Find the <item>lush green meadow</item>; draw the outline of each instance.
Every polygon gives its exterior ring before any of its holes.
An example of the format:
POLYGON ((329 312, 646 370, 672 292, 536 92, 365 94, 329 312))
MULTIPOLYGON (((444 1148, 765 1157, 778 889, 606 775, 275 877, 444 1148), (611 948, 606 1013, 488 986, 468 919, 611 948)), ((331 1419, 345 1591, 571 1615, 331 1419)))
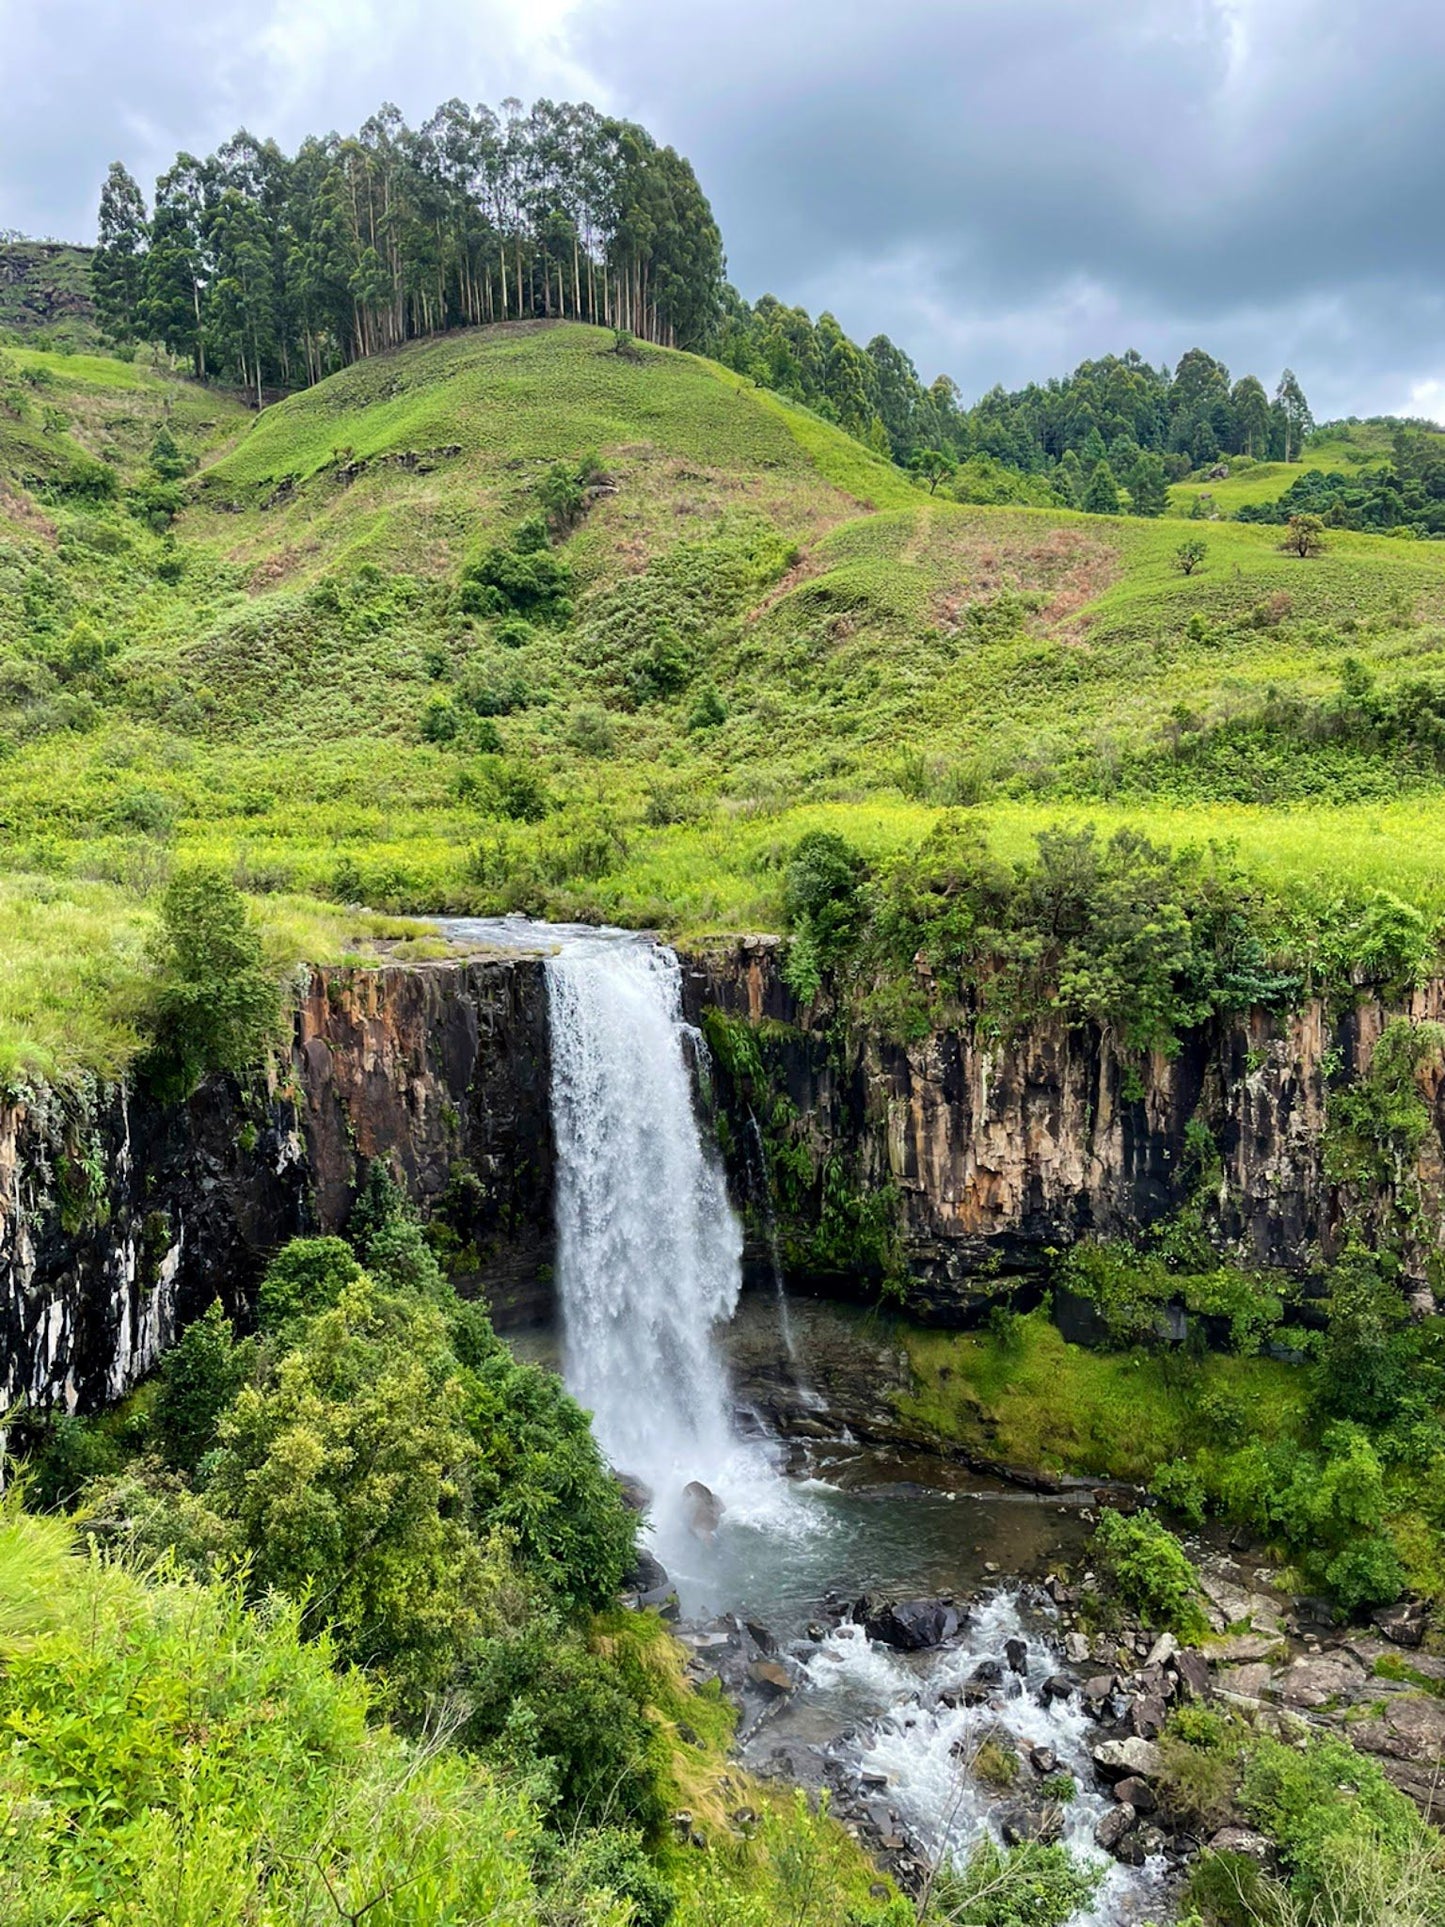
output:
POLYGON ((1445 639, 1445 545, 1336 533, 1313 559, 1283 554, 1275 528, 961 506, 928 493, 822 418, 700 358, 640 346, 621 355, 603 330, 526 324, 447 337, 367 361, 256 416, 225 395, 145 364, 21 349, 0 354, 0 816, 9 918, 0 997, 6 1072, 116 1068, 130 1050, 152 898, 176 862, 202 856, 230 869, 253 895, 277 959, 339 955, 376 934, 348 905, 398 913, 507 907, 608 917, 694 934, 780 924, 785 858, 806 828, 834 827, 877 864, 914 846, 946 809, 975 811, 1002 856, 1022 856, 1050 823, 1134 824, 1164 843, 1224 842, 1282 899, 1388 889, 1435 915, 1442 907, 1441 773, 1416 717, 1445 639), (565 515, 546 508, 553 470, 585 478, 565 515), (1177 552, 1197 532, 1205 554, 1186 575, 1177 552), (542 552, 550 599, 537 600, 531 557, 542 552))

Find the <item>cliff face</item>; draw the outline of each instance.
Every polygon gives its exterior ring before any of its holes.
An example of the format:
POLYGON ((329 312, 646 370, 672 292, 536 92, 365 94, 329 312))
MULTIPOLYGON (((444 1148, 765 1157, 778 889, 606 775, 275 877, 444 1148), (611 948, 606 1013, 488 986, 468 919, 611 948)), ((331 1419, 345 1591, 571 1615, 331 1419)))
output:
MULTIPOLYGON (((1257 1013, 1189 1035, 1173 1059, 1125 1060, 1100 1035, 1041 1020, 1006 1048, 949 1028, 907 1045, 847 1025, 825 1006, 801 1008, 783 983, 776 940, 751 939, 686 964, 688 1015, 748 1048, 716 1051, 720 1124, 738 1188, 757 1196, 757 1134, 768 1151, 790 1281, 846 1291, 875 1262, 899 1272, 916 1316, 961 1320, 987 1302, 999 1273, 1041 1269, 1049 1252, 1088 1232, 1126 1236, 1159 1221, 1199 1188, 1199 1143, 1211 1147, 1205 1225, 1220 1250, 1260 1265, 1304 1272, 1338 1236, 1344 1202, 1403 1224, 1407 1273, 1423 1294, 1441 1258, 1445 1164, 1445 1089, 1421 1074, 1432 1121, 1415 1161, 1347 1200, 1325 1174, 1326 1087, 1365 1070, 1390 1011, 1370 1002, 1335 1020, 1318 1004, 1284 1020, 1257 1013)), ((0 1107, 0 1398, 85 1409, 119 1396, 145 1372, 181 1326, 218 1296, 244 1320, 265 1261, 291 1235, 341 1230, 369 1160, 386 1158, 429 1219, 458 1286, 484 1295, 504 1325, 550 1313, 554 1176, 546 983, 539 960, 509 957, 315 973, 297 1014, 292 1049, 267 1090, 245 1094, 230 1079, 211 1080, 184 1105, 161 1110, 119 1084, 23 1096, 0 1107)), ((1418 993, 1404 1015, 1445 1019, 1445 982, 1418 993)))
MULTIPOLYGON (((1221 1252, 1261 1266, 1302 1273, 1331 1249, 1346 1202, 1325 1176, 1326 1086, 1362 1073, 1391 1014, 1438 1020, 1445 1009, 1445 983, 1430 984, 1396 1012, 1369 1001, 1333 1019, 1318 1001, 1285 1018, 1258 1011, 1191 1032, 1175 1056, 1125 1057, 1095 1029, 1074 1031, 1046 1016, 1008 1045, 982 1040, 968 1027, 938 1030, 908 1045, 849 1027, 825 1004, 803 1008, 782 981, 777 940, 756 937, 692 962, 688 999, 699 1022, 711 1011, 749 1027, 750 1049, 721 1052, 722 1101, 739 1129, 785 1094, 784 1122, 773 1126, 775 1172, 781 1143, 791 1176, 783 1226, 787 1249, 805 1270, 820 1241, 796 1220, 822 1217, 830 1194, 846 1203, 886 1189, 894 1193, 897 1246, 908 1272, 910 1309, 944 1319, 965 1316, 986 1300, 993 1275, 1042 1266, 1047 1253, 1089 1233, 1125 1237, 1158 1222, 1199 1191, 1202 1147, 1211 1171, 1203 1206, 1206 1229, 1221 1252)), ((1406 1189, 1419 1206, 1406 1241, 1407 1269, 1421 1291, 1438 1263, 1445 1182, 1445 1100, 1429 1075, 1420 1087, 1434 1117, 1415 1166, 1356 1202, 1375 1216, 1400 1209, 1406 1189)))
POLYGON ((545 988, 540 965, 521 959, 316 973, 297 1017, 290 1060, 266 1092, 246 1094, 230 1079, 209 1080, 185 1105, 160 1110, 120 1084, 94 1085, 66 1095, 37 1091, 0 1107, 0 1400, 89 1409, 121 1395, 147 1370, 181 1327, 218 1296, 244 1321, 258 1275, 274 1250, 293 1235, 340 1230, 368 1159, 388 1157, 425 1213, 438 1219, 458 1286, 485 1291, 502 1320, 538 1315, 549 1306, 552 1171, 545 988))

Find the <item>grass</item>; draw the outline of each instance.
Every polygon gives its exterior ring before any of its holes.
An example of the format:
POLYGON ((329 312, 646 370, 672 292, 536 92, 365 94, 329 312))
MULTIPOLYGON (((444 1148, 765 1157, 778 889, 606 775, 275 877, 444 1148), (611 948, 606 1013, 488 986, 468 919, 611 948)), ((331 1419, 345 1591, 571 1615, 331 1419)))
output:
POLYGON ((932 1437, 1011 1463, 1063 1473, 1147 1482, 1159 1465, 1190 1452, 1197 1440, 1199 1400, 1223 1401, 1247 1414, 1251 1436, 1264 1443, 1298 1433, 1305 1391, 1296 1368, 1263 1358, 1211 1355, 1199 1361, 1177 1359, 1164 1352, 1095 1352, 1067 1343, 1041 1311, 1014 1319, 1008 1343, 986 1333, 957 1334, 900 1327, 917 1388, 899 1403, 900 1414, 932 1437))
POLYGON ((1345 472, 1359 476, 1388 462, 1392 453, 1389 432, 1381 426, 1359 424, 1311 441, 1294 463, 1255 461, 1240 465, 1238 458, 1224 458, 1231 468, 1230 476, 1218 481, 1192 481, 1176 484, 1170 490, 1170 514, 1189 516, 1196 498, 1206 496, 1221 515, 1232 515, 1241 507, 1276 501, 1299 476, 1314 468, 1326 473, 1345 472))
MULTIPOLYGON (((649 924, 689 935, 778 925, 785 853, 807 826, 834 826, 877 859, 908 847, 949 807, 976 808, 1007 855, 1053 820, 1135 823, 1162 841, 1227 840, 1281 894, 1383 886, 1439 911, 1445 862, 1436 774, 1383 756, 1189 759, 1178 746, 1255 714, 1277 692, 1328 699, 1353 658, 1369 662, 1382 684, 1438 673, 1445 642, 1445 545, 1341 534, 1312 562, 1281 554, 1276 530, 1229 522, 1204 525, 1205 561, 1187 579, 1174 564, 1180 524, 938 502, 826 422, 701 359, 650 348, 623 358, 603 330, 522 324, 447 337, 364 363, 255 417, 224 396, 140 363, 7 349, 18 416, 0 415, 0 824, 8 868, 74 911, 73 963, 45 974, 45 940, 32 923, 10 935, 0 1032, 12 1062, 115 1068, 130 1046, 128 947, 147 899, 176 860, 201 856, 229 865, 260 902, 303 896, 403 913, 521 906, 649 924), (594 453, 606 482, 563 545, 576 613, 564 627, 507 626, 467 612, 457 592, 463 566, 534 513, 545 467, 594 453), (168 531, 132 511, 162 421, 197 466, 189 508, 168 531), (34 454, 62 467, 77 456, 113 469, 121 495, 110 504, 72 500, 34 454), (541 822, 508 819, 497 774, 522 769, 540 786, 541 822), (90 1010, 66 1044, 62 1011, 90 1010)), ((326 925, 293 938, 337 954, 326 925)))

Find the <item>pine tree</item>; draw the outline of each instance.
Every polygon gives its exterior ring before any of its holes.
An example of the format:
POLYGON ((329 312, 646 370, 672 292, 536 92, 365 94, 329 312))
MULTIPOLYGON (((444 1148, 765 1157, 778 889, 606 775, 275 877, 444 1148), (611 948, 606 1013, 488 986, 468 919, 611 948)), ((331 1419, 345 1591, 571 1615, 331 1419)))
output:
POLYGON ((1089 479, 1083 504, 1084 509, 1089 513, 1115 515, 1119 513, 1119 494, 1115 476, 1107 460, 1101 460, 1095 464, 1089 479))

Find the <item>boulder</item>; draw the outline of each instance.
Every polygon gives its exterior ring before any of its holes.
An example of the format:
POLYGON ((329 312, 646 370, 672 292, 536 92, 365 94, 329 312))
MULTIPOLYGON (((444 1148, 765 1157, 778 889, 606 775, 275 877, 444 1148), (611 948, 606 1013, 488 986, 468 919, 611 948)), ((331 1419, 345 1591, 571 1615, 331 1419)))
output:
POLYGON ((778 1650, 777 1641, 766 1627, 753 1620, 744 1621, 746 1631, 759 1650, 767 1657, 775 1657, 778 1650))
POLYGON ((653 1495, 650 1488, 638 1478, 627 1474, 616 1474, 615 1478, 625 1506, 638 1515, 646 1514, 651 1504, 653 1495))
POLYGON ((1272 1844, 1266 1836, 1251 1829, 1231 1825, 1220 1829, 1209 1838, 1208 1845, 1211 1852, 1236 1854, 1250 1858, 1265 1865, 1271 1860, 1273 1852, 1272 1844))
POLYGON ((1092 1758, 1100 1774, 1111 1783, 1132 1775, 1151 1781, 1159 1777, 1163 1769, 1163 1757, 1155 1743, 1136 1737, 1107 1741, 1093 1749, 1092 1758))
POLYGON ((1055 1674, 1045 1679, 1040 1690, 1040 1695, 1045 1704, 1057 1700, 1066 1700, 1071 1697, 1074 1689, 1072 1681, 1065 1676, 1055 1674))
POLYGON ((1057 1754, 1052 1747, 1037 1745, 1030 1749, 1029 1757, 1031 1765, 1038 1774, 1045 1777, 1052 1775, 1057 1769, 1058 1763, 1057 1754))
POLYGON ((1115 1783, 1112 1789, 1113 1796, 1116 1802, 1130 1806, 1140 1815, 1155 1812, 1157 1805, 1156 1795, 1146 1781, 1136 1776, 1130 1776, 1115 1783))
POLYGON ((701 1481, 692 1481, 684 1486, 682 1495, 684 1519, 690 1531, 706 1544, 712 1542, 725 1508, 723 1502, 701 1481))
POLYGON ((1208 1697, 1211 1689, 1208 1663, 1203 1653, 1195 1649, 1184 1649, 1177 1653, 1173 1662, 1174 1672, 1183 1696, 1196 1701, 1208 1697))
POLYGON ((1164 1725, 1168 1713, 1163 1700, 1149 1695, 1142 1695, 1131 1702, 1129 1713, 1129 1724, 1131 1733, 1140 1739, 1151 1741, 1157 1738, 1164 1725))
POLYGON ((650 1551, 640 1547, 636 1553, 632 1568, 624 1580, 622 1591, 648 1594, 667 1589, 670 1584, 669 1576, 659 1560, 650 1551))
POLYGON ((1426 1626, 1426 1614, 1423 1602, 1409 1601, 1379 1610, 1372 1614, 1372 1621, 1384 1638, 1398 1645, 1413 1648, 1421 1646, 1426 1626))
POLYGON ((1137 1823, 1138 1817, 1133 1807, 1127 1804, 1119 1804, 1106 1811, 1096 1824, 1094 1838, 1096 1845, 1106 1852, 1114 1853, 1128 1834, 1132 1832, 1137 1823))
POLYGON ((1090 1642, 1084 1634, 1074 1631, 1066 1634, 1063 1643, 1064 1658, 1071 1664, 1081 1666, 1088 1663, 1091 1657, 1090 1642))
POLYGON ((1005 1656, 1008 1667, 1015 1675, 1026 1676, 1028 1672, 1027 1649, 1026 1643, 1022 1638, 1012 1637, 1005 1641, 1005 1656))
POLYGON ((928 1650, 944 1643, 957 1633, 961 1623, 958 1609, 938 1599, 895 1602, 865 1599, 859 1601, 854 1616, 870 1638, 901 1651, 912 1652, 928 1650))
POLYGON ((999 1823, 1005 1844, 1010 1847, 1030 1844, 1051 1845, 1060 1839, 1063 1829, 1063 1810, 1057 1803, 1050 1802, 1035 1806, 1010 1806, 1000 1816, 999 1823))
POLYGON ((747 1669, 748 1678, 773 1696, 780 1697, 793 1691, 794 1681, 787 1669, 776 1661, 766 1659, 752 1662, 747 1669))
POLYGON ((1263 1662, 1224 1667, 1218 1676, 1217 1685, 1221 1693, 1246 1700, 1257 1701, 1263 1698, 1273 1681, 1272 1669, 1263 1662))
POLYGON ((1278 1696, 1285 1705, 1301 1710, 1316 1710, 1348 1702, 1364 1682, 1365 1676, 1360 1665, 1344 1652, 1303 1655, 1292 1662, 1277 1678, 1278 1696))
POLYGON ((1224 1637, 1210 1648, 1210 1657, 1222 1664, 1242 1664, 1270 1659, 1279 1650, 1280 1640, 1258 1632, 1224 1637))
POLYGON ((1180 1651, 1177 1640, 1173 1634, 1166 1631, 1160 1635, 1149 1650, 1146 1660, 1146 1668, 1165 1667, 1180 1651))

